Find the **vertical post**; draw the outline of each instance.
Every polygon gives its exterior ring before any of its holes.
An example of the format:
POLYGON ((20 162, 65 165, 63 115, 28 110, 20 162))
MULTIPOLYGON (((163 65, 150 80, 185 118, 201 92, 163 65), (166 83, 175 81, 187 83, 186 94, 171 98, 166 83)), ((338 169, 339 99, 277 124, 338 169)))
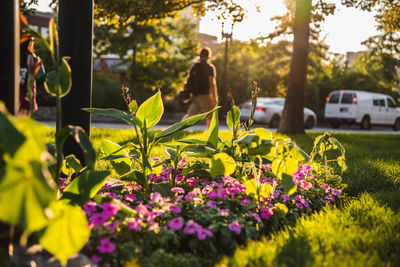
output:
MULTIPOLYGON (((82 108, 91 107, 92 81, 92 62, 93 30, 93 10, 94 0, 59 0, 59 20, 60 42, 60 55, 72 57, 69 62, 72 70, 72 85, 70 93, 62 99, 61 103, 62 111, 62 126, 73 125, 82 127, 89 136, 90 132, 90 113, 81 110, 82 108)), ((64 155, 74 154, 79 159, 84 162, 80 148, 76 142, 70 138, 65 144, 63 149, 64 155)))
POLYGON ((20 33, 19 10, 19 0, 8 0, 4 1, 1 1, 0 8, 0 28, 3 29, 3 39, 0 43, 0 48, 2 52, 2 62, 0 65, 0 84, 2 87, 0 91, 0 100, 4 101, 9 112, 14 115, 18 114, 19 104, 19 72, 20 64, 19 43, 20 33))

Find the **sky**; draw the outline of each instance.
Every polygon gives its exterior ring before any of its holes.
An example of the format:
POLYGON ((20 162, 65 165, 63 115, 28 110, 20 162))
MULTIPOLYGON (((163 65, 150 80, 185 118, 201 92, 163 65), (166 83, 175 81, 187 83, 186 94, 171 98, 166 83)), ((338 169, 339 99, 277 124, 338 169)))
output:
MULTIPOLYGON (((376 23, 374 17, 374 13, 363 11, 353 8, 348 8, 341 5, 339 0, 327 0, 337 4, 337 8, 335 14, 327 17, 325 21, 321 23, 321 36, 330 47, 330 52, 341 53, 345 53, 351 51, 359 51, 366 50, 364 46, 359 43, 378 33, 375 27, 376 23)), ((266 36, 274 30, 276 23, 269 20, 274 16, 284 14, 286 10, 282 0, 238 0, 248 12, 245 18, 242 22, 235 24, 233 31, 233 38, 244 41, 261 36, 266 36), (259 7, 257 12, 256 3, 259 7)), ((200 32, 212 35, 217 36, 219 41, 221 40, 221 34, 222 30, 221 23, 212 12, 200 20, 200 32)), ((39 0, 39 5, 38 9, 44 11, 49 11, 48 4, 51 0, 39 0)), ((225 23, 226 28, 224 32, 230 32, 230 27, 229 23, 225 23)))

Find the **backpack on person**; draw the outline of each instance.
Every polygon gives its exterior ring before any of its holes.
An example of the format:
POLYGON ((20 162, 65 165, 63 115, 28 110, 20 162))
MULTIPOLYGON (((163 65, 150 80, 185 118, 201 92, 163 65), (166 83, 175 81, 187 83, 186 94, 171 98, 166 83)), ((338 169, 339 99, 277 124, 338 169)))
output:
POLYGON ((206 69, 207 65, 203 63, 199 62, 201 63, 197 63, 191 68, 190 72, 189 77, 185 85, 185 91, 187 91, 195 95, 200 94, 207 94, 209 90, 209 84, 208 75, 206 69))

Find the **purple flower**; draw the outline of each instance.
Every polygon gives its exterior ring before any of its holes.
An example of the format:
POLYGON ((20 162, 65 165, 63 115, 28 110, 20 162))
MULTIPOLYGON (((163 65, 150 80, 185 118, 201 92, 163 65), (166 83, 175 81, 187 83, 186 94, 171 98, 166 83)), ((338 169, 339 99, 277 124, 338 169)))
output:
POLYGON ((285 202, 290 200, 290 199, 288 195, 286 194, 282 194, 281 197, 284 203, 285 202))
POLYGON ((108 217, 103 214, 94 214, 89 218, 89 222, 95 225, 96 226, 101 226, 107 221, 108 217))
POLYGON ((332 195, 337 195, 341 193, 341 190, 333 189, 331 191, 332 195))
POLYGON ((331 186, 324 184, 322 186, 321 184, 321 188, 326 192, 324 193, 328 193, 330 188, 330 187, 331 186))
POLYGON ((261 218, 268 220, 269 220, 272 215, 274 214, 272 209, 267 209, 263 207, 260 208, 261 212, 261 218))
POLYGON ((150 196, 150 200, 154 203, 159 203, 163 202, 163 200, 162 195, 158 192, 153 192, 155 193, 151 193, 150 196))
POLYGON ((173 219, 168 222, 168 226, 171 230, 176 231, 182 228, 183 224, 183 219, 182 217, 178 217, 173 219))
POLYGON ((191 177, 187 179, 186 180, 186 184, 187 182, 190 186, 194 187, 198 185, 198 180, 196 178, 192 177, 191 177))
POLYGON ((104 196, 114 199, 118 200, 119 199, 116 193, 110 192, 106 192, 102 194, 104 195, 102 196, 104 196))
POLYGON ((159 161, 161 159, 159 157, 155 157, 154 156, 153 161, 159 161))
POLYGON ((296 195, 294 198, 295 201, 300 202, 301 202, 302 198, 301 195, 296 195))
POLYGON ((230 231, 237 233, 235 234, 240 234, 241 230, 242 230, 242 226, 236 221, 234 221, 228 225, 229 230, 232 230, 230 231))
POLYGON ((171 191, 175 193, 182 194, 186 193, 184 192, 186 191, 182 188, 178 187, 175 187, 171 188, 171 191))
POLYGON ((136 196, 133 194, 128 194, 124 196, 125 199, 131 202, 134 202, 136 200, 136 196))
POLYGON ((248 215, 249 214, 254 217, 259 224, 262 222, 258 214, 254 213, 250 211, 248 211, 248 215))
POLYGON ((178 165, 178 169, 182 169, 184 166, 187 160, 186 156, 184 156, 181 161, 178 165))
POLYGON ((296 203, 296 207, 300 209, 303 209, 303 205, 300 203, 296 203))
POLYGON ((184 234, 192 234, 196 233, 197 229, 200 226, 197 223, 192 220, 189 220, 186 224, 186 225, 184 229, 184 234))
POLYGON ((129 218, 127 219, 128 223, 128 229, 131 230, 135 230, 140 231, 142 228, 140 224, 141 220, 139 219, 129 218))
POLYGON ((212 199, 218 198, 217 197, 217 193, 213 190, 207 193, 207 197, 211 198, 212 199))
POLYGON ((149 178, 151 182, 152 181, 154 183, 156 183, 160 181, 160 178, 155 174, 149 174, 149 178))
POLYGON ((91 262, 95 264, 99 263, 102 259, 102 257, 96 254, 93 254, 91 257, 91 262))
POLYGON ((203 228, 199 226, 197 229, 197 236, 199 240, 203 240, 207 237, 212 237, 213 235, 211 231, 203 228))
POLYGON ((304 207, 309 208, 309 204, 306 200, 302 199, 301 202, 302 205, 304 205, 304 207))
POLYGON ((219 209, 219 214, 222 216, 228 216, 230 211, 229 209, 219 209))
POLYGON ((206 202, 206 206, 211 207, 216 207, 217 205, 216 201, 210 200, 206 202))
POLYGON ((91 216, 92 214, 96 212, 97 208, 95 207, 97 207, 97 203, 93 201, 89 200, 91 201, 88 201, 85 205, 84 203, 83 209, 85 213, 87 216, 91 216))
POLYGON ((280 194, 279 191, 275 190, 274 190, 273 194, 273 198, 278 198, 280 194))
POLYGON ((117 214, 117 212, 122 208, 119 205, 111 202, 106 202, 101 205, 101 206, 103 210, 103 214, 109 218, 117 214))
POLYGON ((169 210, 170 212, 181 213, 182 210, 179 206, 175 205, 171 205, 169 208, 169 210))
POLYGON ((116 221, 110 223, 105 226, 105 227, 111 231, 112 232, 114 232, 118 225, 119 225, 120 221, 116 220, 116 221))
POLYGON ((112 253, 115 249, 115 245, 111 242, 109 238, 105 238, 100 241, 100 245, 98 247, 97 245, 97 250, 101 253, 105 254, 106 253, 112 253))
POLYGON ((326 198, 332 202, 335 202, 335 198, 331 195, 328 195, 326 198))
POLYGON ((178 173, 175 178, 177 180, 175 181, 181 182, 184 178, 185 177, 182 173, 178 173))
POLYGON ((245 198, 245 199, 242 200, 241 203, 242 206, 246 206, 249 202, 252 202, 250 200, 245 198))

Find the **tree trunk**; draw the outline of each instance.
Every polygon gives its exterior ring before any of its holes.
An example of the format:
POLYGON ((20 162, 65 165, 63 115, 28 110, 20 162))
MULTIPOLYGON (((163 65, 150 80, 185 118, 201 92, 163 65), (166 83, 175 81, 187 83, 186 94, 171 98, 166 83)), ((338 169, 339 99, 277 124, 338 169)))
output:
POLYGON ((294 29, 293 51, 289 77, 288 88, 282 118, 278 130, 279 133, 290 134, 304 134, 304 103, 306 82, 309 48, 309 37, 310 31, 309 27, 310 21, 312 0, 296 0, 296 5, 294 29))

